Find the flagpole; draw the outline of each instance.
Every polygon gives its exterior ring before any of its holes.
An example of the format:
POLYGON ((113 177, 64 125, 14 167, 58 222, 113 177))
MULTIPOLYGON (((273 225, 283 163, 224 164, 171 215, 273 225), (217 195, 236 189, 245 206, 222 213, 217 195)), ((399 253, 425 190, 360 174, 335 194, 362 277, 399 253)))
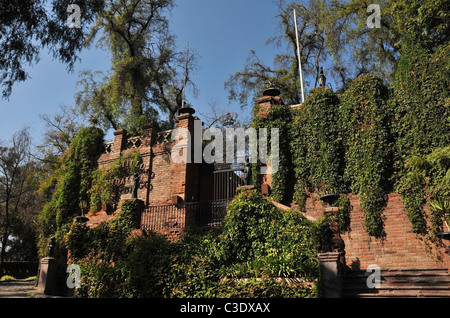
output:
POLYGON ((186 93, 185 93, 188 77, 187 79, 188 74, 188 70, 189 52, 189 42, 187 42, 186 51, 185 71, 185 76, 182 91, 182 105, 183 109, 185 105, 185 101, 186 93))
POLYGON ((297 53, 299 65, 299 70, 301 86, 302 102, 303 103, 305 99, 304 94, 303 80, 302 71, 301 59, 299 45, 298 31, 297 22, 296 11, 294 8, 294 15, 295 29, 296 35, 297 49, 297 53))

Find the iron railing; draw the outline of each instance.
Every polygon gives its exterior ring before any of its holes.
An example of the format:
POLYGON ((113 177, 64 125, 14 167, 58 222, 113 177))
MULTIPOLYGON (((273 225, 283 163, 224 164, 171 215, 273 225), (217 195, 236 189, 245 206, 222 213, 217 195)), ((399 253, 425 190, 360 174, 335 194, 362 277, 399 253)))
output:
POLYGON ((215 226, 220 225, 222 221, 225 217, 227 212, 227 207, 231 200, 232 199, 225 199, 221 200, 209 201, 204 202, 200 202, 186 203, 186 214, 193 218, 195 226, 215 226))
POLYGON ((189 226, 202 227, 215 226, 220 225, 226 214, 226 209, 231 200, 232 199, 223 199, 225 200, 220 200, 201 202, 192 202, 175 205, 150 206, 145 209, 141 219, 141 229, 149 231, 167 232, 174 231, 185 228, 189 226))
POLYGON ((164 229, 168 230, 171 229, 177 229, 185 227, 185 208, 177 205, 162 205, 160 206, 150 206, 145 209, 141 219, 141 229, 156 231, 164 229))

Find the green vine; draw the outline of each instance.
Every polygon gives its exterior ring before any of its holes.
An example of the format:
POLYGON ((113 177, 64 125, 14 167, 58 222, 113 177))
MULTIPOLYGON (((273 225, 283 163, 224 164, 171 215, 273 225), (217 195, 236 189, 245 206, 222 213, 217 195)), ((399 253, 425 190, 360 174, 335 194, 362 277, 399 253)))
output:
MULTIPOLYGON (((396 139, 396 149, 395 166, 397 175, 396 186, 408 211, 408 216, 416 233, 424 234, 430 231, 435 234, 439 221, 426 222, 427 214, 423 209, 425 205, 431 206, 430 197, 437 197, 435 205, 443 207, 449 204, 450 198, 441 187, 439 192, 436 187, 442 180, 445 169, 439 172, 438 165, 433 164, 432 157, 426 157, 433 152, 442 154, 446 150, 436 150, 450 145, 450 44, 442 45, 433 52, 423 46, 414 36, 407 34, 402 43, 402 52, 395 75, 394 95, 392 101, 394 113, 393 131, 396 139)), ((430 213, 436 215, 439 209, 431 208, 430 213)))
POLYGON ((360 195, 361 205, 364 212, 364 224, 367 232, 373 236, 381 235, 383 226, 382 215, 386 203, 385 196, 392 188, 391 179, 392 175, 393 141, 391 134, 391 117, 388 105, 388 90, 379 78, 368 74, 353 81, 349 88, 341 97, 341 105, 339 109, 339 118, 340 130, 345 149, 345 165, 344 178, 351 191, 360 195))
POLYGON ((304 206, 308 193, 318 191, 322 193, 339 192, 343 190, 343 181, 342 177, 343 163, 343 150, 342 143, 338 128, 338 115, 339 99, 330 89, 318 88, 311 91, 310 95, 300 108, 292 111, 292 117, 293 119, 289 137, 296 183, 294 189, 294 199, 300 206, 304 206))
POLYGON ((418 233, 430 235, 428 236, 434 240, 439 230, 443 230, 443 221, 449 223, 450 219, 450 146, 438 148, 429 155, 415 156, 407 160, 405 177, 400 190, 405 205, 408 211, 408 216, 413 225, 413 230, 418 233), (427 223, 427 214, 423 209, 427 205, 430 212, 429 219, 427 223))
POLYGON ((117 159, 106 169, 98 168, 92 174, 92 185, 89 190, 90 200, 90 212, 91 214, 101 209, 102 204, 115 205, 119 203, 120 196, 126 187, 124 183, 115 181, 127 178, 131 178, 135 173, 139 173, 140 168, 139 167, 142 162, 142 158, 138 150, 126 156, 121 156, 117 159))
POLYGON ((44 206, 39 218, 39 222, 41 231, 40 238, 40 244, 41 254, 45 254, 48 240, 51 236, 55 236, 56 240, 55 253, 63 257, 66 254, 62 243, 65 235, 68 231, 74 217, 80 215, 82 209, 90 202, 89 191, 92 184, 92 174, 97 167, 97 158, 101 151, 103 143, 103 133, 100 129, 93 127, 88 127, 82 129, 74 139, 70 147, 62 157, 60 166, 55 170, 50 178, 53 181, 43 184, 42 192, 49 194, 50 199, 44 206))
MULTIPOLYGON (((278 152, 279 165, 278 170, 272 176, 272 185, 271 194, 276 202, 287 203, 291 201, 292 194, 291 191, 291 186, 293 181, 292 158, 289 145, 289 133, 291 122, 291 113, 289 107, 282 105, 274 105, 269 110, 267 115, 263 117, 255 116, 252 126, 254 128, 258 131, 261 127, 267 129, 268 138, 267 139, 268 155, 271 156, 272 144, 271 129, 275 128, 279 129, 279 143, 274 149, 278 152)), ((258 189, 261 182, 260 177, 261 162, 258 159, 258 163, 253 164, 252 176, 253 178, 253 183, 258 189)), ((258 111, 258 106, 255 106, 255 111, 258 111)), ((258 141, 260 141, 260 137, 259 135, 258 141)))

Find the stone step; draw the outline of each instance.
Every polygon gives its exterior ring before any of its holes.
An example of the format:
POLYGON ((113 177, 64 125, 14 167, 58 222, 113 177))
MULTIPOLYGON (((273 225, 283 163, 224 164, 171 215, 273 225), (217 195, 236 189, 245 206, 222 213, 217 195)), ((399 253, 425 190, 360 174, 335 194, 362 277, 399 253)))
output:
POLYGON ((447 269, 414 269, 412 270, 381 270, 381 284, 379 288, 370 289, 367 285, 367 278, 373 273, 362 271, 348 271, 344 279, 343 292, 343 297, 440 297, 450 297, 450 276, 447 269))
MULTIPOLYGON (((444 268, 439 268, 435 269, 391 269, 381 270, 382 275, 389 276, 407 275, 410 276, 420 276, 424 275, 428 276, 433 275, 443 275, 441 276, 449 275, 448 269, 444 268)), ((369 272, 362 270, 350 270, 345 273, 346 277, 350 277, 367 276, 373 272, 369 272)))
MULTIPOLYGON (((408 283, 396 284, 384 283, 382 281, 378 290, 390 290, 394 289, 405 290, 411 290, 415 289, 420 290, 434 290, 432 289, 441 290, 450 290, 450 284, 447 282, 436 284, 417 285, 408 283)), ((361 285, 363 284, 349 284, 347 283, 344 288, 344 290, 369 290, 371 289, 365 285, 367 284, 361 285)))
POLYGON ((353 295, 344 295, 343 298, 450 298, 450 292, 432 291, 389 291, 391 292, 371 293, 360 293, 353 295))

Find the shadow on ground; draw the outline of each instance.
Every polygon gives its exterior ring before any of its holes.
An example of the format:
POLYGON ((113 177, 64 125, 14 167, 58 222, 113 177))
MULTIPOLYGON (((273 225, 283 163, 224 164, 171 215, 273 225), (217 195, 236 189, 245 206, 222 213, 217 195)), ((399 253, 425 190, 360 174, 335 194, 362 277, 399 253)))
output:
POLYGON ((33 297, 36 292, 36 281, 12 281, 10 282, 0 282, 0 298, 26 298, 33 297))

